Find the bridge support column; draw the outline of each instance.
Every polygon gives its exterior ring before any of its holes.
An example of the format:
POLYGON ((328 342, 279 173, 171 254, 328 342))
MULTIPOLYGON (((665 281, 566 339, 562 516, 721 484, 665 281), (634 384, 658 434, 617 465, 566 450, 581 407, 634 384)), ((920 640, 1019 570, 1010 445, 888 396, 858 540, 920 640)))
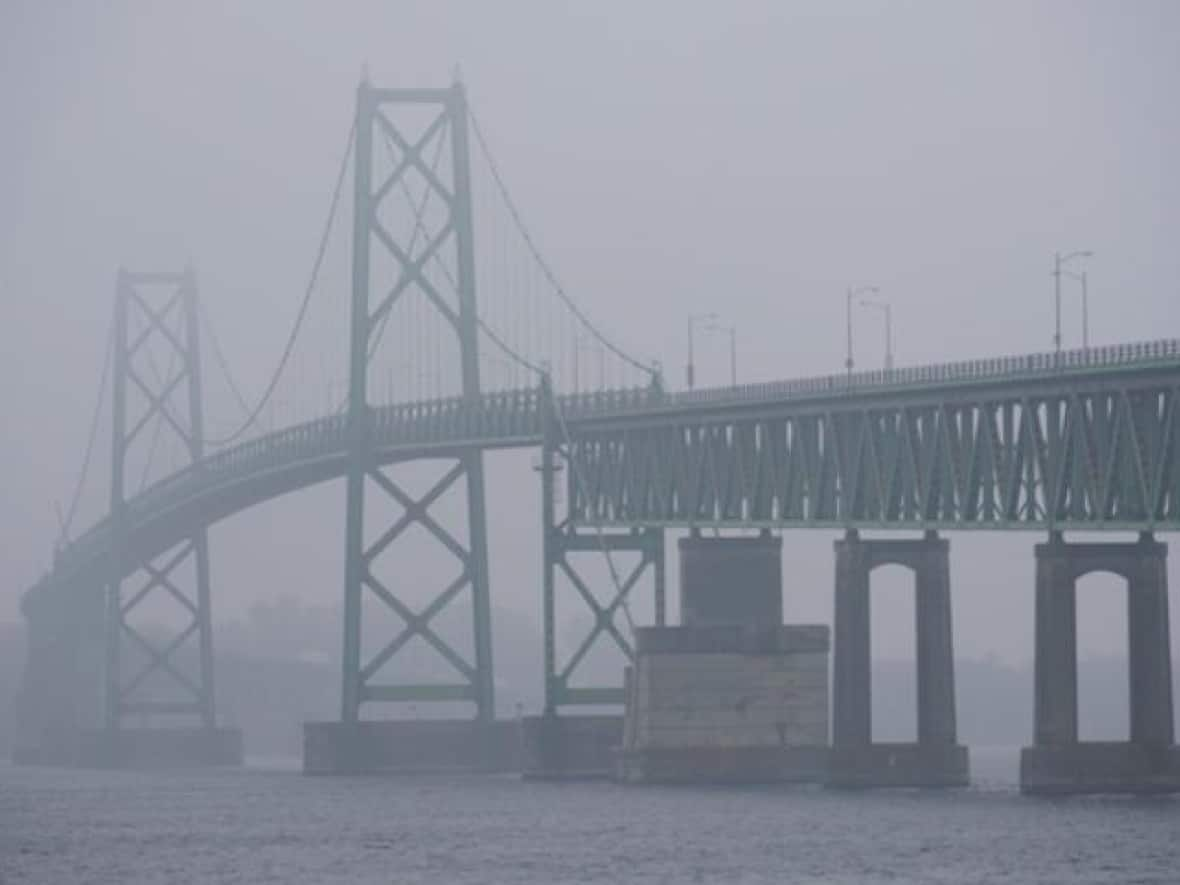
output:
POLYGON ((141 551, 131 542, 128 472, 140 463, 141 486, 145 485, 161 435, 180 447, 196 475, 204 469, 205 430, 203 418, 196 277, 191 268, 178 273, 118 271, 112 355, 112 462, 103 666, 104 720, 79 731, 74 762, 103 767, 144 767, 241 764, 242 742, 240 730, 219 727, 216 720, 208 537, 206 526, 199 522, 178 542, 164 551, 141 551), (163 348, 170 365, 164 377, 158 375, 152 348, 163 348), (170 616, 144 613, 153 604, 170 608, 170 616))
POLYGON ((663 528, 603 531, 575 526, 571 513, 585 500, 587 490, 581 486, 576 470, 568 463, 568 432, 558 415, 550 384, 543 380, 544 418, 541 460, 543 585, 542 589, 544 708, 542 716, 526 717, 523 723, 523 771, 525 778, 551 780, 606 778, 613 772, 615 751, 623 741, 623 715, 619 712, 571 713, 571 708, 620 708, 625 704, 624 667, 634 660, 633 638, 618 624, 619 618, 630 619, 629 602, 641 581, 650 575, 656 624, 665 623, 665 544, 663 528), (623 654, 617 685, 575 685, 578 668, 601 639, 613 644, 623 654), (564 653, 558 648, 557 616, 559 603, 580 598, 594 616, 590 631, 572 651, 564 653), (610 556, 611 590, 605 599, 579 569, 579 563, 610 556), (556 479, 563 469, 566 481, 566 513, 558 516, 556 479))
POLYGON ((835 632, 833 706, 833 748, 829 764, 829 785, 839 787, 873 787, 896 786, 936 787, 965 786, 968 780, 967 749, 957 743, 949 566, 949 542, 930 533, 920 541, 863 540, 851 531, 836 543, 835 632), (873 568, 888 563, 902 564, 914 570, 918 692, 917 743, 881 743, 872 741, 871 716, 870 575, 873 568))
POLYGON ((416 458, 446 462, 442 473, 424 495, 413 494, 375 443, 381 420, 370 395, 370 379, 392 311, 413 300, 449 330, 438 350, 454 360, 458 390, 436 390, 438 397, 453 393, 474 410, 481 402, 479 334, 465 89, 459 82, 446 89, 408 90, 375 88, 366 81, 358 85, 354 140, 354 200, 350 340, 341 721, 304 725, 304 770, 310 774, 449 767, 456 770, 498 769, 515 764, 502 752, 504 731, 515 733, 516 723, 496 723, 491 634, 491 614, 482 449, 476 444, 430 447, 416 458), (416 554, 404 537, 411 528, 423 529, 448 552, 459 569, 438 575, 438 585, 415 599, 403 565, 416 554), (471 717, 415 721, 362 721, 363 705, 416 703, 464 704, 471 717), (444 681, 408 681, 402 663, 416 640, 424 641, 453 674, 444 681), (439 627, 442 611, 462 605, 472 612, 470 642, 439 627), (465 527, 448 524, 434 505, 453 489, 465 499, 465 527), (365 627, 366 613, 375 608, 394 617, 396 626, 374 643, 365 627), (428 198, 443 207, 438 230, 418 239, 428 223, 422 216, 428 198), (416 167, 427 173, 421 203, 406 185, 416 167), (379 502, 392 505, 401 515, 381 521, 379 502), (441 171, 437 158, 449 147, 450 171, 441 171), (412 230, 399 223, 409 212, 417 221, 412 230), (437 265, 448 279, 444 285, 431 277, 437 265))
POLYGON ((825 781, 828 752, 828 660, 831 634, 825 625, 783 625, 781 539, 765 531, 756 536, 706 537, 695 531, 679 541, 681 626, 642 628, 627 707, 625 735, 617 776, 627 782, 731 782, 760 783, 825 781))
POLYGON ((43 584, 22 603, 28 636, 24 671, 16 698, 12 758, 17 764, 72 765, 78 763, 82 733, 101 728, 104 722, 103 662, 105 649, 104 634, 104 595, 97 586, 66 587, 43 584))
POLYGON ((1180 749, 1174 745, 1170 642, 1166 566, 1167 547, 1144 533, 1138 542, 1070 544, 1057 535, 1036 547, 1036 622, 1034 743, 1021 752, 1021 790, 1032 795, 1096 792, 1180 792, 1180 749), (1103 570, 1123 576, 1127 580, 1130 740, 1122 742, 1081 742, 1078 738, 1076 623, 1076 582, 1082 575, 1103 570))
POLYGON ((782 540, 765 531, 754 537, 708 537, 695 532, 679 540, 680 573, 679 582, 681 621, 684 626, 715 624, 745 624, 765 627, 782 625, 783 619, 781 552, 782 540))

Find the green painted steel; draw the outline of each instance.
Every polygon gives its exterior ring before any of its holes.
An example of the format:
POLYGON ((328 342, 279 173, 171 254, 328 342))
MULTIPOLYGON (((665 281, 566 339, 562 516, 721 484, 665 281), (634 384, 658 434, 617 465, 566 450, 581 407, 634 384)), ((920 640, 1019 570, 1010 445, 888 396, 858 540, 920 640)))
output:
MULTIPOLYGON (((207 526, 192 524, 168 548, 146 554, 136 550, 130 540, 126 474, 129 455, 138 447, 149 446, 149 463, 160 433, 176 434, 192 462, 191 473, 197 479, 203 472, 203 424, 196 278, 191 269, 176 273, 118 271, 115 310, 111 492, 105 560, 111 565, 107 572, 103 691, 104 727, 118 730, 129 715, 157 714, 191 716, 210 729, 215 725, 212 629, 207 526), (139 608, 162 598, 172 603, 185 618, 162 646, 158 636, 149 636, 134 615, 139 608), (191 675, 177 660, 178 654, 195 637, 198 671, 191 675), (165 376, 159 376, 149 350, 154 343, 164 347, 172 355, 165 376), (184 411, 177 412, 172 395, 183 390, 184 411), (130 578, 138 579, 129 593, 126 585, 130 578), (134 332, 131 317, 139 317, 134 332), (129 402, 129 390, 139 391, 129 402), (168 698, 157 696, 166 689, 168 698)), ((167 627, 152 623, 155 633, 167 627)))
MULTIPOLYGON (((620 481, 615 454, 602 458, 594 451, 608 443, 680 432, 684 440, 701 438, 706 428, 743 426, 745 446, 714 447, 712 452, 747 458, 750 424, 777 427, 795 419, 804 424, 819 416, 860 416, 861 427, 877 428, 864 444, 892 438, 902 452, 932 453, 929 445, 922 449, 919 415, 939 426, 943 409, 958 416, 955 437, 939 438, 939 447, 958 439, 960 464, 965 452, 975 452, 974 465, 1002 466, 1000 476, 1010 478, 1018 450, 1025 470, 1032 464, 1034 490, 1041 487, 1041 461, 1049 459, 1049 426, 1042 420, 1050 402, 1080 402, 1070 434, 1053 433, 1053 463, 1080 470, 1087 460, 1064 456, 1063 443, 1083 439, 1092 464, 1101 469, 1093 485, 1113 502, 1132 502, 1134 491, 1123 493, 1123 479, 1143 473, 1149 501, 1155 494, 1157 510, 1133 516, 1130 505, 1102 518, 1054 522, 1061 528, 1160 530, 1180 529, 1176 488, 1180 467, 1175 413, 1180 374, 1180 341, 1161 341, 1063 354, 1064 366, 1055 369, 1050 354, 854 375, 851 388, 843 375, 658 396, 643 388, 554 397, 553 403, 565 418, 580 458, 596 472, 592 483, 604 520, 613 520, 608 490, 620 481), (1136 439, 1137 446, 1111 446, 1114 413, 1094 406, 1119 404, 1118 432, 1136 439), (1015 436, 1024 402, 1031 407, 1022 447, 1015 436), (1155 390, 1158 420, 1152 421, 1144 404, 1155 390), (1125 403, 1141 403, 1130 422, 1123 419, 1125 403), (978 434, 989 425, 980 415, 991 415, 994 432, 978 434), (1030 437, 1037 457, 1025 459, 1030 437), (1012 436, 1006 436, 1006 415, 1011 414, 1012 436)), ((211 522, 278 494, 345 474, 347 418, 335 415, 280 430, 218 452, 125 500, 128 547, 136 557, 161 552, 198 524, 211 522)), ((540 387, 484 394, 474 403, 455 397, 426 402, 370 407, 371 457, 378 464, 458 452, 468 448, 528 448, 542 446, 546 394, 540 387)), ((857 522, 868 527, 926 527, 964 530, 1010 528, 1045 530, 1049 520, 1001 519, 998 492, 1006 486, 995 480, 989 497, 945 520, 941 504, 927 520, 910 518, 912 489, 905 508, 878 509, 877 519, 857 522)), ((60 551, 48 579, 66 583, 134 568, 128 557, 112 563, 113 522, 106 517, 60 551)), ((843 517, 805 509, 806 519, 781 520, 777 502, 768 519, 764 512, 745 513, 742 524, 793 527, 846 527, 843 517)), ((674 477, 705 449, 687 444, 670 453, 662 475, 634 466, 637 475, 674 477)), ((578 526, 594 527, 595 507, 580 501, 575 517, 578 526)), ((677 523, 665 513, 659 519, 649 511, 639 524, 677 523)), ((1094 496, 1066 495, 1066 502, 1079 507, 1094 496)), ((935 499, 928 484, 921 498, 932 509, 935 499)), ((852 418, 842 417, 856 439, 860 428, 852 418)), ((967 488, 986 487, 976 472, 967 488)), ((779 461, 762 460, 780 478, 779 461)), ((736 522, 730 500, 725 522, 736 522)))
POLYGON ((829 387, 813 381, 749 388, 734 393, 681 394, 648 412, 582 424, 568 456, 588 487, 569 484, 572 518, 577 525, 814 528, 1090 530, 1172 530, 1180 528, 1180 354, 1174 341, 1084 353, 1066 353, 1059 362, 1047 355, 882 373, 880 383, 829 387))
POLYGON ((456 446, 442 454, 455 462, 422 498, 409 495, 380 463, 379 452, 382 433, 394 421, 414 414, 428 438, 438 441, 481 410, 479 357, 465 93, 461 84, 444 90, 378 90, 362 82, 357 95, 354 168, 355 176, 349 396, 344 435, 347 452, 347 490, 341 721, 355 723, 365 702, 474 701, 478 720, 488 722, 495 716, 482 447, 472 444, 456 446), (457 338, 463 393, 447 403, 423 404, 416 413, 373 411, 369 399, 370 360, 394 305, 403 297, 418 297, 445 319, 457 338), (460 566, 460 576, 441 589, 424 609, 417 611, 400 597, 396 579, 380 579, 373 566, 378 557, 408 555, 394 547, 413 524, 422 527, 452 553, 460 566), (426 245, 416 250, 417 232, 406 242, 383 219, 381 207, 394 201, 411 168, 421 174, 448 214, 439 231, 426 245), (416 637, 425 641, 465 682, 458 688, 374 684, 383 669, 416 637), (474 661, 469 661, 430 624, 443 609, 459 602, 468 589, 472 608, 474 661), (365 661, 361 640, 366 605, 379 605, 395 614, 404 626, 365 661), (467 501, 467 544, 463 544, 429 509, 451 487, 462 487, 467 501), (435 287, 425 273, 426 262, 452 249, 456 268, 453 306, 435 287), (376 518, 364 504, 367 495, 394 500, 404 515, 387 525, 366 525, 376 518), (396 112, 408 102, 428 108, 432 121, 419 133, 405 133, 396 112), (449 136, 453 170, 439 177, 422 159, 427 145, 443 143, 449 136), (373 143, 380 138, 401 157, 392 170, 374 180, 373 143), (397 268, 392 279, 376 279, 374 250, 397 268))
POLYGON ((635 658, 631 640, 619 626, 620 612, 630 621, 628 604, 641 580, 650 575, 655 604, 656 623, 663 626, 665 614, 664 530, 648 528, 604 531, 602 527, 580 528, 573 523, 570 503, 576 499, 567 493, 559 509, 556 478, 562 462, 571 487, 585 488, 585 480, 568 458, 574 441, 561 401, 551 397, 547 379, 542 380, 542 398, 544 425, 540 471, 542 475, 542 518, 544 713, 555 716, 561 706, 613 704, 622 702, 621 689, 574 686, 578 669, 592 649, 601 641, 610 641, 629 662, 635 658), (592 623, 575 647, 563 656, 559 655, 556 619, 559 603, 568 600, 580 609, 584 605, 594 617, 592 623), (606 558, 614 586, 604 602, 579 571, 578 562, 606 558), (638 554, 638 558, 618 570, 614 555, 638 554))

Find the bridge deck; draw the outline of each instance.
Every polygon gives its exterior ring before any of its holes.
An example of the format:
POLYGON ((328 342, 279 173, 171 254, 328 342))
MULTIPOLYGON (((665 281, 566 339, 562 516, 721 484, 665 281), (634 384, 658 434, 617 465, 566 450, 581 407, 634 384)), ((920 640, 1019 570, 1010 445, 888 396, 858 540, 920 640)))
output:
MULTIPOLYGON (((1179 340, 836 375, 677 393, 633 389, 558 396, 554 406, 570 436, 572 517, 582 524, 750 525, 984 528, 1180 528, 1179 340)), ((257 437, 217 453, 151 486, 127 502, 129 545, 140 558, 165 551, 196 524, 208 524, 265 499, 341 475, 346 467, 347 423, 345 415, 332 415, 257 437)), ((469 447, 504 448, 540 445, 546 408, 540 388, 486 394, 474 402, 458 398, 373 408, 370 429, 376 458, 383 463, 444 455, 469 447)), ((109 567, 110 526, 106 518, 59 552, 50 580, 66 580, 109 567)))

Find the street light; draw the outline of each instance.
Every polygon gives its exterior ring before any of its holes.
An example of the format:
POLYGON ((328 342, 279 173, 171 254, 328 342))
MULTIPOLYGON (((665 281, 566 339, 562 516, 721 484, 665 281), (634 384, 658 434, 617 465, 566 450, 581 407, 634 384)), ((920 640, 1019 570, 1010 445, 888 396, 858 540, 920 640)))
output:
POLYGON ((1073 279, 1077 280, 1081 283, 1082 305, 1082 318, 1083 350, 1089 350, 1088 317, 1088 276, 1086 270, 1079 273, 1071 271, 1064 271, 1065 274, 1073 279))
POLYGON ((866 299, 860 299, 861 306, 882 312, 884 317, 885 348, 884 365, 885 371, 891 371, 894 365, 892 345, 891 303, 866 299))
POLYGON ((709 331, 713 331, 729 335, 730 345, 730 370, 731 386, 737 387, 736 340, 736 327, 732 325, 726 326, 713 323, 705 328, 709 331))
POLYGON ((1053 273, 1055 284, 1055 330, 1054 339, 1055 351, 1059 360, 1062 347, 1061 330, 1061 278, 1064 265, 1073 259, 1093 257, 1094 252, 1090 250, 1079 250, 1063 255, 1059 252, 1055 253, 1054 269, 1053 273))
POLYGON ((694 363, 693 333, 695 324, 702 322, 715 322, 719 319, 717 313, 707 313, 703 314, 689 314, 687 321, 687 334, 688 352, 686 374, 687 386, 689 390, 693 389, 695 380, 694 363))
POLYGON ((865 293, 879 294, 879 288, 875 286, 861 286, 847 289, 846 308, 846 357, 845 364, 846 372, 851 384, 851 376, 854 364, 853 355, 852 310, 853 299, 858 295, 865 293))

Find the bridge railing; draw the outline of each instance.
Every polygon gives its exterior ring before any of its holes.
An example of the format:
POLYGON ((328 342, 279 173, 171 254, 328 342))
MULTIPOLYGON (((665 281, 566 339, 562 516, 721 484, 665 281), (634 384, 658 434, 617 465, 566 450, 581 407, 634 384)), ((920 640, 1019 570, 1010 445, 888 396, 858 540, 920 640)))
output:
POLYGON ((1180 361, 1180 339, 1162 339, 1146 342, 1025 355, 961 361, 943 364, 864 371, 851 374, 838 374, 674 393, 667 396, 663 402, 673 405, 706 405, 734 401, 819 396, 845 392, 862 393, 874 390, 936 384, 1011 380, 1073 372, 1142 366, 1180 361))

